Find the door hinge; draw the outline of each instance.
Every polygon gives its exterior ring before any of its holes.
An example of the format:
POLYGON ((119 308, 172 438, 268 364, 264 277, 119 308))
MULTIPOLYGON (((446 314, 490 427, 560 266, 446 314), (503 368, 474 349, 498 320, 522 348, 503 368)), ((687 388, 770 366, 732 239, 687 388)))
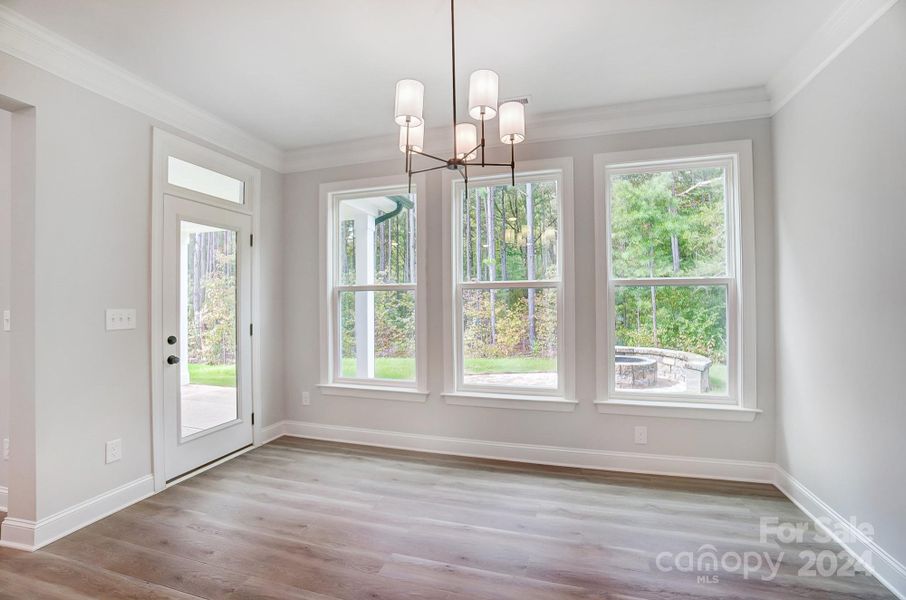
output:
POLYGON ((250 323, 250 336, 254 335, 253 334, 253 324, 250 323))
POLYGON ((250 247, 253 247, 254 245, 254 236, 252 233, 250 236, 250 247))
POLYGON ((255 414, 253 411, 251 414, 251 424, 254 425, 255 423, 255 414))

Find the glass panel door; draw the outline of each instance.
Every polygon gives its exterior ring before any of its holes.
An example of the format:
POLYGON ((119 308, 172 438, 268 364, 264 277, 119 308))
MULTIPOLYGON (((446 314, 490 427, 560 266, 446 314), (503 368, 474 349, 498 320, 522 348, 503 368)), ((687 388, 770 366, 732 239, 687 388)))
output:
POLYGON ((182 220, 180 224, 181 234, 181 283, 180 338, 183 342, 180 381, 180 436, 185 438, 238 419, 237 369, 237 235, 235 231, 182 220))
POLYGON ((249 215, 167 194, 164 202, 163 277, 163 363, 164 459, 168 481, 251 444, 253 440, 253 425, 251 371, 251 219, 249 215))

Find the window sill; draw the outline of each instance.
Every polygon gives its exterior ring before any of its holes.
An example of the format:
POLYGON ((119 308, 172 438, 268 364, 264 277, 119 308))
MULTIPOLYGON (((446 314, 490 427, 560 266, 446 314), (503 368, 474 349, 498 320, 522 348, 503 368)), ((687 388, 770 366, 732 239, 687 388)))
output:
POLYGON ((321 394, 327 396, 338 396, 342 397, 400 401, 415 402, 427 402, 428 392, 419 391, 413 388, 356 385, 350 384, 318 384, 321 394))
POLYGON ((519 395, 466 392, 452 392, 442 394, 446 403, 452 405, 523 410, 530 410, 560 412, 573 412, 579 402, 559 397, 519 395))
POLYGON ((625 415, 690 419, 747 422, 753 421, 763 411, 756 409, 744 408, 734 405, 721 405, 698 403, 661 402, 645 401, 620 400, 609 400, 605 401, 595 401, 598 413, 625 415))

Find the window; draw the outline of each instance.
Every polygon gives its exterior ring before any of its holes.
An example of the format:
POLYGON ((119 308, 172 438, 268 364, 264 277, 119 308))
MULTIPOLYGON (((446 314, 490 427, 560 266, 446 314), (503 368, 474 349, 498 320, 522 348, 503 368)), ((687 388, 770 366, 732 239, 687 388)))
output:
POLYGON ((198 192, 238 204, 244 204, 244 182, 240 180, 180 159, 173 156, 168 156, 167 180, 170 184, 198 192))
POLYGON ((416 193, 409 194, 407 187, 383 187, 350 192, 340 191, 326 193, 328 213, 323 220, 328 231, 326 300, 329 304, 329 359, 323 383, 338 385, 422 389, 423 383, 420 343, 423 328, 418 323, 424 311, 420 305, 416 193))
MULTIPOLYGON (((740 153, 694 155, 695 148, 661 151, 674 157, 616 163, 622 156, 600 156, 597 162, 604 180, 597 180, 604 189, 604 244, 597 248, 605 257, 606 288, 604 292, 606 324, 599 356, 606 357, 606 393, 608 401, 619 401, 740 406, 743 364, 743 334, 748 332, 742 318, 742 301, 745 297, 742 256, 743 238, 750 243, 751 223, 745 236, 740 217, 740 153)), ((655 158, 658 150, 632 156, 655 158)))
POLYGON ((450 397, 458 393, 497 396, 531 396, 563 399, 569 397, 566 372, 570 347, 565 326, 568 307, 564 282, 568 258, 564 256, 564 171, 559 169, 517 176, 515 187, 508 176, 470 180, 468 190, 462 181, 449 181, 452 190, 451 289, 452 362, 448 385, 450 397))

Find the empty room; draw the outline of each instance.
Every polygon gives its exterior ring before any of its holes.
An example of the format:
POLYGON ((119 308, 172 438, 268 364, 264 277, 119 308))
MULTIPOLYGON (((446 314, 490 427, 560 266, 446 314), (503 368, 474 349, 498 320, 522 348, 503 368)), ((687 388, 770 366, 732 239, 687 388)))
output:
POLYGON ((0 599, 579 600, 906 600, 906 229, 906 0, 0 0, 0 599))

